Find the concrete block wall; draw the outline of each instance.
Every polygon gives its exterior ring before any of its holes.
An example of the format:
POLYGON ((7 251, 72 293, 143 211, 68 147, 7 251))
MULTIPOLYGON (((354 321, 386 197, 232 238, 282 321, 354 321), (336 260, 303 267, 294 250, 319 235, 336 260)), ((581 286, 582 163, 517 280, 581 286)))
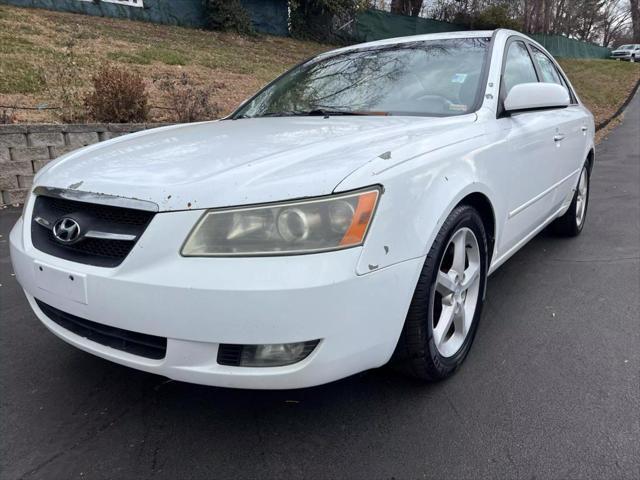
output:
POLYGON ((22 203, 32 184, 33 178, 36 172, 49 162, 66 153, 81 147, 137 131, 162 126, 158 124, 54 124, 18 125, 0 125, 0 205, 13 205, 22 203))

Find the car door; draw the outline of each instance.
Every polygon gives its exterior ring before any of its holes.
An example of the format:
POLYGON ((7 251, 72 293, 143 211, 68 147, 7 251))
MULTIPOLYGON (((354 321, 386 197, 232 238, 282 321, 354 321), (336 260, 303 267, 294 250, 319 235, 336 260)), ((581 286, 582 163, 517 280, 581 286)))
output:
POLYGON ((541 81, 547 83, 554 83, 564 86, 570 93, 571 103, 567 108, 554 111, 556 124, 559 131, 556 142, 557 152, 557 161, 553 167, 557 170, 556 179, 555 205, 558 209, 567 196, 571 195, 576 184, 580 170, 584 162, 587 145, 588 117, 583 108, 579 105, 575 96, 552 60, 543 52, 535 46, 531 45, 531 50, 541 81))
MULTIPOLYGON (((503 193, 508 208, 503 230, 499 243, 499 248, 503 253, 514 247, 551 215, 554 205, 554 184, 557 178, 558 145, 555 139, 560 133, 556 120, 557 110, 534 110, 507 115, 499 110, 497 122, 502 139, 501 152, 507 159, 502 165, 505 182, 503 193)), ((538 74, 525 41, 519 37, 512 37, 507 44, 502 69, 500 93, 501 105, 513 86, 523 83, 538 82, 538 74)))

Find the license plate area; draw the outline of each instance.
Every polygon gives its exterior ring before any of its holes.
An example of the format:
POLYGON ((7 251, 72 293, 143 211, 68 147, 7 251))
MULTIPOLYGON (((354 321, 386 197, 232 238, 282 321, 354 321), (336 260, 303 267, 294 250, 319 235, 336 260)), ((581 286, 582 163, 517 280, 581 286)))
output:
POLYGON ((83 304, 88 304, 87 298, 86 275, 57 268, 35 260, 34 265, 35 284, 38 288, 45 291, 63 298, 83 304))

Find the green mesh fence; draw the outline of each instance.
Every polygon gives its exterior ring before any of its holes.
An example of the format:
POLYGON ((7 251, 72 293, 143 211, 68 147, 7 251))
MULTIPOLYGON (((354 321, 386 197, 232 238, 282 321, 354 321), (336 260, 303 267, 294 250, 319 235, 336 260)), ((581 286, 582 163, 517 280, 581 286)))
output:
POLYGON ((398 15, 376 10, 367 10, 357 14, 356 21, 356 36, 359 41, 371 41, 388 38, 412 35, 455 31, 464 30, 460 26, 445 22, 415 17, 398 15))
POLYGON ((535 40, 542 45, 555 57, 576 58, 609 58, 610 54, 610 49, 593 44, 572 39, 558 35, 530 34, 528 36, 535 40))
MULTIPOLYGON (((357 14, 355 34, 357 41, 371 41, 388 38, 412 35, 467 30, 464 26, 423 18, 397 15, 377 10, 368 10, 357 14)), ((555 57, 576 58, 608 58, 611 51, 607 48, 557 35, 530 34, 529 36, 541 44, 555 57)))

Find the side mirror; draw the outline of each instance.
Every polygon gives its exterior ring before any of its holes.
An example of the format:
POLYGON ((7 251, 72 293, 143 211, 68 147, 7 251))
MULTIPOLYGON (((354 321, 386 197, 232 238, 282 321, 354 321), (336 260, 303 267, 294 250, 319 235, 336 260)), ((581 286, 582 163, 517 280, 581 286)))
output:
POLYGON ((566 108, 570 103, 570 98, 569 93, 565 87, 554 83, 524 83, 513 86, 507 95, 504 104, 505 113, 514 113, 523 111, 554 108, 566 108))

